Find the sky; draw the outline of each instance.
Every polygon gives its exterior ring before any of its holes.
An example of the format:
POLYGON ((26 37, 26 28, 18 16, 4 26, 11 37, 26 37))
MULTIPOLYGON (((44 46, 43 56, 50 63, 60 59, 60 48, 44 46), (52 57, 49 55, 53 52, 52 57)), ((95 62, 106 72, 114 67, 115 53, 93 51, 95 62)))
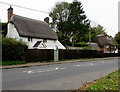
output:
MULTIPOLYGON (((92 26, 96 26, 98 24, 102 25, 104 28, 106 33, 111 36, 114 37, 117 32, 118 34, 118 3, 120 0, 78 0, 82 3, 85 13, 86 14, 88 19, 91 20, 91 24, 92 26)), ((44 11, 42 12, 34 11, 21 8, 20 7, 12 6, 14 10, 14 14, 30 18, 43 21, 45 17, 49 17, 49 12, 52 11, 52 10, 57 2, 61 2, 63 1, 71 3, 74 0, 0 0, 0 20, 2 22, 7 22, 7 10, 9 7, 10 6, 2 3, 1 2, 2 2, 11 4, 16 5, 33 9, 41 11, 44 11), (42 13, 45 12, 47 13, 42 13)))

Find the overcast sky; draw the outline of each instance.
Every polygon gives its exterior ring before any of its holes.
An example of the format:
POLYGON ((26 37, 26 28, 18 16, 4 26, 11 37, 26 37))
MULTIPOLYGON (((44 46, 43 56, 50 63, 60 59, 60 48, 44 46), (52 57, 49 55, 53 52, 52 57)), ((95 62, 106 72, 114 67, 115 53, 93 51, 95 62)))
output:
MULTIPOLYGON (((79 0, 83 5, 84 10, 86 15, 87 15, 88 19, 90 19, 92 22, 92 26, 96 26, 98 24, 102 25, 106 30, 107 34, 108 34, 114 37, 114 36, 118 31, 118 1, 120 0, 79 0)), ((46 12, 50 12, 53 8, 57 2, 68 1, 66 2, 71 2, 74 0, 0 0, 0 20, 3 22, 7 22, 7 10, 9 7, 9 5, 2 4, 1 2, 9 3, 11 4, 18 5, 20 6, 34 9, 46 12)), ((45 17, 50 16, 46 13, 45 13, 34 11, 29 10, 13 6, 12 6, 14 10, 14 14, 15 14, 27 17, 34 19, 40 20, 44 20, 45 17)))

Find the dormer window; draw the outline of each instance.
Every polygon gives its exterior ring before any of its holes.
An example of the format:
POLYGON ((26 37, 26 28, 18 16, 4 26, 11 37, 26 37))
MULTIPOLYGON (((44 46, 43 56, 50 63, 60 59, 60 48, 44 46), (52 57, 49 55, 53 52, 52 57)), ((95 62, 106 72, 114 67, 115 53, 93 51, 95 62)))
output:
POLYGON ((34 45, 33 47, 38 47, 42 41, 37 41, 34 45))

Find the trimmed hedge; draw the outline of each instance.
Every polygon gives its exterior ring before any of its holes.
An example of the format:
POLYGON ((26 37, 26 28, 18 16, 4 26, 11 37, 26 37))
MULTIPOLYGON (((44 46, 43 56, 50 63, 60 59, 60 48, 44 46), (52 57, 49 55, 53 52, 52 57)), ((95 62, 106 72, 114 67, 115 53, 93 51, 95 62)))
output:
POLYGON ((23 61, 24 57, 25 50, 27 50, 27 45, 21 41, 16 41, 15 39, 9 38, 3 38, 2 41, 2 61, 8 61, 19 60, 23 61))
POLYGON ((76 47, 83 47, 87 46, 87 43, 85 42, 78 42, 74 44, 76 47))

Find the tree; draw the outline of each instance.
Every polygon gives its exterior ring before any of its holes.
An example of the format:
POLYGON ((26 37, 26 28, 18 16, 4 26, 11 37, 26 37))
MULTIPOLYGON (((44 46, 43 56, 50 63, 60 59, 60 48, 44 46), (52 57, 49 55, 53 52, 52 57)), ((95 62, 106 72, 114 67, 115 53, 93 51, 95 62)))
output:
POLYGON ((64 2, 60 3, 56 4, 56 5, 52 12, 49 13, 50 17, 52 17, 52 24, 51 22, 52 27, 57 29, 57 32, 59 40, 62 44, 67 45, 70 43, 70 39, 72 39, 73 47, 74 45, 74 43, 78 41, 79 37, 83 35, 88 31, 89 31, 89 21, 85 18, 87 18, 85 14, 84 14, 85 12, 83 11, 83 7, 81 3, 82 2, 76 1, 75 0, 71 3, 64 2))
POLYGON ((105 31, 104 27, 99 24, 98 25, 97 27, 93 28, 93 33, 94 31, 96 35, 101 34, 105 34, 103 35, 108 36, 106 32, 105 31))
POLYGON ((3 37, 5 37, 7 33, 7 23, 0 23, 0 33, 1 33, 3 37))
POLYGON ((69 14, 69 3, 65 2, 61 2, 63 3, 57 3, 53 10, 51 11, 49 15, 52 19, 52 24, 51 22, 52 29, 53 27, 56 31, 57 30, 58 37, 60 42, 62 42, 64 44, 69 44, 66 42, 68 42, 70 37, 69 37, 71 33, 69 30, 68 32, 69 28, 68 18, 69 14))
POLYGON ((115 37, 115 39, 118 43, 119 45, 120 43, 120 32, 119 32, 115 35, 114 39, 115 37))
POLYGON ((118 48, 120 48, 120 32, 119 32, 115 35, 114 39, 116 40, 118 44, 118 48))
POLYGON ((79 42, 80 37, 85 35, 89 30, 89 24, 90 26, 89 19, 88 21, 86 14, 85 16, 85 11, 83 9, 83 5, 81 4, 82 3, 76 0, 74 0, 70 5, 70 16, 69 17, 70 25, 72 29, 71 29, 73 33, 71 34, 73 35, 72 40, 72 46, 74 46, 75 39, 77 43, 78 40, 79 42))

